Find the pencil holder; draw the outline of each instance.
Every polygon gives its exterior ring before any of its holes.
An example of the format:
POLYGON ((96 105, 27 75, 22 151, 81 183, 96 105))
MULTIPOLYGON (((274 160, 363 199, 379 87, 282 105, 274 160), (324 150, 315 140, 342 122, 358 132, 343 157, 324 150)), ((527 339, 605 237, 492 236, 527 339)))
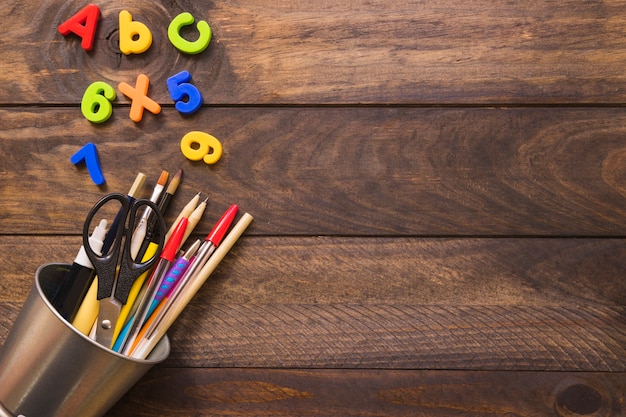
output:
POLYGON ((111 351, 82 334, 62 318, 49 302, 49 298, 55 293, 70 265, 64 264, 46 264, 38 268, 33 286, 0 352, 0 417, 22 415, 26 417, 101 417, 155 364, 161 362, 169 355, 170 347, 167 335, 162 339, 146 360, 133 359, 111 351))

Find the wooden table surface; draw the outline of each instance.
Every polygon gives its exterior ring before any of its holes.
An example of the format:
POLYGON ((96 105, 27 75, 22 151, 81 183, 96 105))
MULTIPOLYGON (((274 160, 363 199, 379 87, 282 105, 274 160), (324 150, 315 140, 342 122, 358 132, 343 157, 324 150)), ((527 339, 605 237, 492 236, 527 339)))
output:
POLYGON ((102 12, 93 49, 86 53, 76 35, 62 36, 56 28, 87 4, 77 0, 4 0, 0 5, 0 154, 0 341, 4 340, 32 284, 35 268, 47 262, 71 262, 81 243, 82 222, 90 207, 106 192, 126 192, 139 171, 149 175, 143 194, 146 198, 162 170, 184 169, 184 178, 167 215, 168 223, 197 191, 209 197, 208 208, 194 235, 202 238, 231 202, 256 218, 169 333, 173 348, 168 360, 152 369, 106 416, 126 416, 614 416, 626 416, 626 108, 626 3, 621 1, 357 0, 96 1, 102 12), (150 77, 149 97, 163 105, 161 114, 146 113, 138 124, 129 119, 130 100, 118 91, 111 119, 99 125, 81 115, 80 103, 87 86, 96 81, 133 84, 141 72, 150 77), (182 54, 167 39, 170 20, 185 10, 209 23, 214 33, 208 49, 197 55, 182 54), (178 145, 185 134, 198 129, 219 138, 225 152, 215 166, 187 160, 178 145), (204 107, 185 117, 174 108, 165 79, 185 69, 204 96, 204 107), (125 8, 153 34, 152 47, 142 54, 124 55, 119 50, 118 14, 125 8), (74 166, 69 158, 89 141, 96 145, 107 184, 96 187, 84 166, 74 166))

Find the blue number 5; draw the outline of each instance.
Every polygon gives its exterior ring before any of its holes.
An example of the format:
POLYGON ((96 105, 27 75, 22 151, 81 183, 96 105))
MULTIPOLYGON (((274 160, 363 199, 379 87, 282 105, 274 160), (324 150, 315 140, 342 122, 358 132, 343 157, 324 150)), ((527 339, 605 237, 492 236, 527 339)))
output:
POLYGON ((175 107, 181 114, 191 114, 198 110, 203 105, 203 98, 198 88, 189 82, 191 79, 191 74, 185 70, 168 78, 166 83, 170 94, 170 96, 175 103, 175 107))

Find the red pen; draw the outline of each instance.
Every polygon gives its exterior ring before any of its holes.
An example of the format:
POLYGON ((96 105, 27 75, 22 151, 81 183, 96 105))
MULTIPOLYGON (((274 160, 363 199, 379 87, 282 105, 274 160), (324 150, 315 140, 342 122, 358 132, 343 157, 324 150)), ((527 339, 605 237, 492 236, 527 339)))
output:
POLYGON ((149 337, 151 333, 159 324, 163 317, 167 312, 174 301, 188 282, 192 280, 202 268, 219 245, 230 227, 235 218, 238 211, 238 206, 233 203, 224 213, 207 236, 204 242, 198 250, 194 259, 174 289, 172 289, 170 294, 161 301, 162 307, 154 311, 153 315, 157 315, 149 321, 150 323, 149 328, 145 331, 141 331, 149 337))
POLYGON ((207 236, 204 243, 200 246, 193 262, 188 268, 183 278, 181 278, 179 286, 183 286, 189 279, 193 277, 196 273, 206 262, 221 242, 234 219, 238 210, 238 206, 233 204, 224 213, 207 236))

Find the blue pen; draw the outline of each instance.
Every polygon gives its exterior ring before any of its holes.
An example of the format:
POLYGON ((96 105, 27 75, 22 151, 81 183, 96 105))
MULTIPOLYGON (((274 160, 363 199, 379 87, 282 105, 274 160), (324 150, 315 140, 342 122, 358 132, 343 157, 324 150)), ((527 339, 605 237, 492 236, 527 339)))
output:
POLYGON ((168 295, 173 290, 184 274, 190 264, 190 260, 195 254, 200 246, 201 242, 199 239, 185 252, 185 254, 177 259, 174 263, 161 283, 157 292, 153 300, 146 318, 149 318, 152 313, 164 297, 168 295))

